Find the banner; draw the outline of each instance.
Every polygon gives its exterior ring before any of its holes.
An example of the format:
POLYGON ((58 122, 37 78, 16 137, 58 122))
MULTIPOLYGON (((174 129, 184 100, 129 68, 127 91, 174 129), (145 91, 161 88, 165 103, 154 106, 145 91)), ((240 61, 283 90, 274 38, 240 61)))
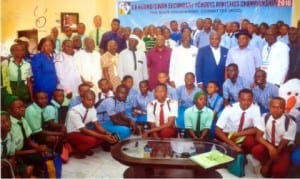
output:
POLYGON ((290 25, 292 16, 292 0, 117 0, 118 17, 121 21, 122 26, 138 27, 142 28, 145 26, 152 24, 156 26, 167 25, 168 27, 171 20, 175 20, 180 23, 186 21, 190 27, 195 27, 195 22, 197 18, 206 18, 208 17, 213 19, 218 18, 224 23, 232 21, 240 21, 245 18, 249 19, 252 22, 259 24, 263 22, 270 24, 275 23, 279 20, 281 20, 290 25))

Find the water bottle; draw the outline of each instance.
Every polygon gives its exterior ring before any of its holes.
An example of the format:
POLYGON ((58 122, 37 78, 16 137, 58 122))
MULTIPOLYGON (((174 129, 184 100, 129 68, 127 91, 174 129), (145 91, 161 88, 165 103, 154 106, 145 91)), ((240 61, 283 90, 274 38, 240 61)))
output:
POLYGON ((216 149, 216 147, 214 143, 211 149, 211 151, 217 150, 216 149))

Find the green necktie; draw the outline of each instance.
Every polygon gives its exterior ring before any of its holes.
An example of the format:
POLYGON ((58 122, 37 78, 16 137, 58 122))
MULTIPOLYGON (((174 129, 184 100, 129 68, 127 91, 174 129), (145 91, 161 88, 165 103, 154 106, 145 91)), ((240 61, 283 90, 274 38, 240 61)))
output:
POLYGON ((22 80, 21 77, 22 77, 21 72, 21 65, 17 65, 18 68, 17 73, 17 86, 20 86, 22 80))
POLYGON ((98 47, 99 44, 99 28, 97 28, 96 33, 96 43, 98 47))
POLYGON ((196 125, 196 133, 197 137, 200 137, 201 131, 200 132, 201 120, 201 115, 202 111, 199 111, 198 114, 196 125))
POLYGON ((3 146, 1 158, 6 158, 7 156, 7 141, 9 140, 6 140, 1 142, 2 148, 3 146))
POLYGON ((18 125, 20 126, 22 133, 24 141, 26 138, 27 138, 25 130, 22 122, 18 122, 18 125))

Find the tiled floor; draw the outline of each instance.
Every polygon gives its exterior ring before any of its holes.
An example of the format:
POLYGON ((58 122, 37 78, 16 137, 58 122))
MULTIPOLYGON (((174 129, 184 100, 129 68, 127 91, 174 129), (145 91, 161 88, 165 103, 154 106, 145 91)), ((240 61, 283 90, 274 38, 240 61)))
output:
MULTIPOLYGON (((62 177, 65 178, 123 178, 123 173, 128 167, 124 165, 113 159, 110 153, 103 151, 99 148, 93 150, 95 152, 93 156, 88 156, 84 159, 78 159, 71 157, 68 163, 63 165, 62 177)), ((255 166, 255 162, 248 158, 248 163, 246 166, 246 174, 245 178, 260 178, 261 176, 256 174, 253 166, 255 166)), ((218 172, 225 178, 238 178, 231 174, 225 169, 219 169, 218 172)))

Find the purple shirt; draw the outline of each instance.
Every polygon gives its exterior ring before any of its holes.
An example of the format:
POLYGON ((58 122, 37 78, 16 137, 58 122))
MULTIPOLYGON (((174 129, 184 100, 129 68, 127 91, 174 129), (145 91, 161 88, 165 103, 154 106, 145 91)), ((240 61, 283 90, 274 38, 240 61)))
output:
POLYGON ((118 53, 119 53, 124 49, 126 48, 126 42, 125 38, 121 34, 110 31, 105 33, 104 33, 101 40, 100 45, 99 44, 100 49, 104 49, 105 53, 107 50, 107 42, 111 40, 115 40, 118 45, 118 53))
POLYGON ((154 89, 155 87, 158 83, 157 76, 159 72, 167 72, 169 75, 169 69, 171 52, 171 48, 167 47, 164 47, 162 51, 160 51, 156 48, 154 47, 147 52, 147 66, 149 70, 149 84, 150 90, 154 89))

